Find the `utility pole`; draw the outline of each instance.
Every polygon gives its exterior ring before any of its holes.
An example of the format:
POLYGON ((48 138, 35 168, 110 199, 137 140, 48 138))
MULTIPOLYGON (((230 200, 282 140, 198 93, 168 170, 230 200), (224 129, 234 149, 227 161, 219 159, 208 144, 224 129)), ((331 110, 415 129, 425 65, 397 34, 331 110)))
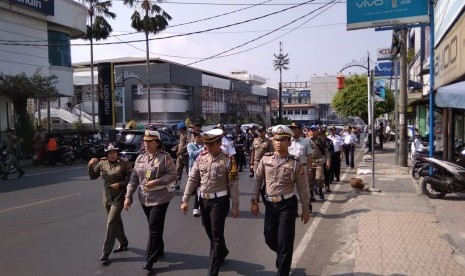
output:
POLYGON ((401 40, 400 63, 400 80, 399 107, 399 140, 400 144, 399 151, 399 166, 404 167, 408 166, 407 160, 408 152, 407 146, 408 142, 407 133, 407 124, 406 120, 407 102, 407 38, 407 29, 401 29, 401 40))
POLYGON ((279 102, 279 123, 282 123, 282 69, 286 70, 290 69, 285 65, 289 65, 289 61, 288 54, 283 55, 282 50, 282 42, 280 42, 280 50, 279 55, 274 54, 275 60, 273 61, 273 65, 275 70, 279 70, 280 74, 279 89, 279 96, 278 94, 279 102))

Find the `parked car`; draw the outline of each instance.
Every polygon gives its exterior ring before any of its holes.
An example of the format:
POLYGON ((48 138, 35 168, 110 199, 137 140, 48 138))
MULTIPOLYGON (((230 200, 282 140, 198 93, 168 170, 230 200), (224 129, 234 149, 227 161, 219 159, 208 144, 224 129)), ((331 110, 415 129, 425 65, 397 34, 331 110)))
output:
MULTIPOLYGON (((126 159, 133 163, 134 163, 137 157, 143 150, 143 138, 145 130, 125 130, 121 132, 120 137, 118 141, 118 145, 120 152, 121 157, 126 159)), ((175 138, 167 132, 163 130, 158 130, 164 146, 165 150, 171 155, 173 159, 176 159, 176 153, 171 149, 179 144, 179 140, 175 138)))

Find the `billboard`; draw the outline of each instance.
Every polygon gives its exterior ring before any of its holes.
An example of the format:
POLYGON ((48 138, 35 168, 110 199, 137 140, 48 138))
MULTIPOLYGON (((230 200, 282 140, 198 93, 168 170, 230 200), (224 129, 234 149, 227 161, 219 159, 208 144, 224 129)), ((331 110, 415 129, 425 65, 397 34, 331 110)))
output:
POLYGON ((99 121, 101 126, 113 126, 115 122, 114 109, 113 84, 113 63, 98 63, 98 99, 99 121))
POLYGON ((10 3, 19 5, 41 12, 50 15, 54 16, 54 0, 10 0, 10 3))
POLYGON ((347 0, 347 30, 361 29, 366 28, 372 28, 386 26, 391 26, 407 24, 422 23, 429 23, 428 8, 428 4, 429 0, 347 0))
POLYGON ((375 79, 373 85, 374 95, 375 101, 385 101, 385 90, 386 84, 384 79, 375 79))
POLYGON ((438 0, 436 5, 434 14, 435 20, 434 30, 435 36, 434 34, 435 40, 435 46, 437 46, 444 36, 449 28, 450 28, 455 20, 463 13, 462 10, 465 6, 465 1, 457 0, 438 0))
POLYGON ((375 67, 375 76, 379 76, 390 77, 395 75, 394 68, 394 63, 392 62, 378 62, 376 66, 375 67))

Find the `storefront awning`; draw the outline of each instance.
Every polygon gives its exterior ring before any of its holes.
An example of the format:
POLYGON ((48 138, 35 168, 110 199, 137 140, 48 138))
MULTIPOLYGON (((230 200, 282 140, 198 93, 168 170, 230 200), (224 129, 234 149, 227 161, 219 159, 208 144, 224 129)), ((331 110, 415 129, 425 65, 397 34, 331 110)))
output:
POLYGON ((457 83, 441 87, 438 88, 435 99, 435 102, 437 106, 445 108, 454 108, 465 109, 465 82, 459 82, 457 83))

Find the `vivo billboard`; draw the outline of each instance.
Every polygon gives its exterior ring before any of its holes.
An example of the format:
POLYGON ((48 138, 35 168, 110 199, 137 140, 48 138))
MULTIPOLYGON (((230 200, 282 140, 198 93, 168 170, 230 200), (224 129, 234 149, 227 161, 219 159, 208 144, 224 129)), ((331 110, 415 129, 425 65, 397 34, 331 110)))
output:
POLYGON ((418 23, 429 23, 428 6, 429 0, 347 0, 347 30, 379 27, 418 23))
POLYGON ((394 76, 394 63, 392 62, 378 62, 375 68, 375 72, 374 70, 375 76, 380 76, 389 77, 394 76))

